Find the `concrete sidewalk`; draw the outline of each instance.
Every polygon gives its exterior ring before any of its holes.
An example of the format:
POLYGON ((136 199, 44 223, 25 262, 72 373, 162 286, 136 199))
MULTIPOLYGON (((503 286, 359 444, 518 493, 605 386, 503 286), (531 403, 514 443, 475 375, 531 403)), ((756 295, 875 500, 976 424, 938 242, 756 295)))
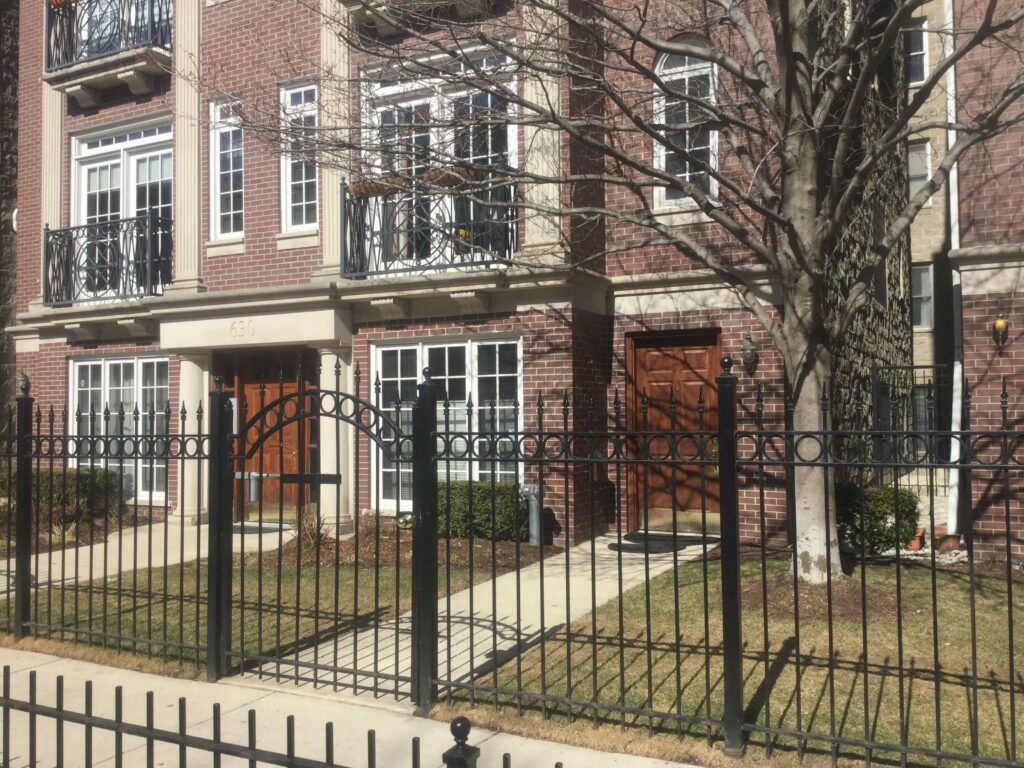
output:
MULTIPOLYGON (((541 638, 563 629, 632 589, 672 569, 675 564, 695 560, 703 554, 703 539, 690 535, 653 537, 646 545, 642 538, 628 537, 620 543, 615 534, 604 534, 544 560, 522 568, 519 572, 509 572, 439 600, 439 664, 444 680, 463 683, 477 678, 540 642, 541 638)), ((411 677, 411 612, 392 620, 381 621, 376 627, 364 627, 303 651, 282 662, 291 673, 305 681, 311 680, 317 667, 319 678, 330 680, 332 665, 364 671, 376 670, 384 680, 411 677)), ((374 675, 357 675, 359 686, 374 688, 374 675)), ((277 664, 266 664, 262 671, 274 675, 277 664)), ((381 688, 386 691, 392 683, 382 681, 381 688)))
MULTIPOLYGON (((295 716, 297 756, 323 760, 325 748, 325 723, 334 722, 335 764, 356 768, 367 766, 367 729, 376 731, 377 767, 398 768, 411 765, 411 738, 420 737, 423 767, 441 766, 441 754, 454 743, 446 724, 416 717, 385 699, 378 702, 341 693, 328 693, 236 679, 215 683, 179 680, 24 651, 0 649, 0 666, 11 666, 12 698, 28 700, 29 671, 37 671, 37 702, 53 706, 57 675, 64 676, 65 709, 83 712, 85 680, 93 681, 93 713, 99 717, 114 717, 114 687, 122 686, 125 722, 145 724, 147 691, 154 691, 156 728, 178 731, 178 698, 187 700, 187 733, 211 738, 213 703, 221 704, 222 740, 246 745, 248 710, 256 710, 257 747, 284 752, 286 748, 285 718, 295 716)), ((675 763, 603 752, 474 729, 469 742, 483 750, 479 768, 498 768, 505 752, 511 754, 513 767, 544 768, 560 762, 567 768, 669 768, 675 763)), ((28 715, 11 711, 12 768, 28 765, 28 715)), ((39 716, 36 721, 39 766, 55 765, 55 729, 53 721, 39 716)), ((84 727, 64 725, 65 767, 84 766, 84 727)), ((114 740, 111 734, 93 729, 93 765, 113 766, 114 740)), ((145 766, 145 743, 139 738, 124 737, 124 766, 145 766)), ((177 746, 156 744, 154 765, 178 766, 177 746)), ((213 757, 190 750, 186 758, 189 768, 213 765, 213 757)), ((246 766, 245 760, 222 758, 222 766, 246 766)))
MULTIPOLYGON (((206 558, 208 546, 208 525, 183 524, 179 519, 151 524, 142 524, 112 532, 105 538, 98 538, 94 543, 31 555, 32 585, 37 588, 54 587, 62 584, 85 583, 149 568, 171 567, 206 558)), ((243 535, 245 552, 256 552, 261 538, 264 552, 276 549, 279 543, 287 543, 296 537, 293 530, 285 530, 279 539, 277 532, 260 535, 254 533, 234 534, 232 551, 241 552, 243 535)), ((0 573, 14 574, 14 559, 0 560, 0 573)), ((13 578, 0 579, 0 597, 13 590, 13 578)))

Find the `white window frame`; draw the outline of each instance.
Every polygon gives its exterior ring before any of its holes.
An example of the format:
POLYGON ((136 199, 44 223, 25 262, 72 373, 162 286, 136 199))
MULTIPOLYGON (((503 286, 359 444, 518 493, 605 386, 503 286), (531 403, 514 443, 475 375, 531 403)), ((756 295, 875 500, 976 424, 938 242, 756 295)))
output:
POLYGON ((911 264, 912 273, 915 271, 926 271, 928 276, 928 291, 927 298, 930 308, 929 312, 930 316, 930 322, 918 324, 913 322, 913 307, 914 301, 919 297, 914 292, 914 283, 912 278, 910 282, 911 294, 911 309, 913 328, 916 330, 931 330, 934 328, 935 316, 935 297, 934 268, 934 264, 922 264, 911 264))
MULTIPOLYGON (((73 436, 78 436, 78 400, 77 371, 79 366, 88 365, 100 365, 101 371, 100 391, 103 408, 109 403, 109 372, 111 367, 118 364, 131 363, 134 369, 133 400, 140 410, 140 422, 147 414, 142 413, 142 366, 146 363, 165 363, 168 367, 168 402, 170 402, 170 359, 164 356, 116 356, 112 357, 69 359, 68 364, 68 433, 73 436)), ((133 497, 124 499, 124 503, 165 504, 168 498, 163 489, 140 492, 140 478, 135 478, 137 494, 133 497)), ((86 466, 105 467, 108 459, 82 460, 71 458, 68 463, 72 466, 86 466)), ((106 436, 102 411, 96 414, 97 424, 101 435, 106 436)), ((169 474, 171 462, 169 458, 164 460, 166 465, 164 471, 169 474)), ((141 471, 143 459, 124 459, 133 463, 137 461, 141 471)), ((170 434, 171 424, 169 419, 166 432, 170 434)), ((126 414, 127 418, 132 418, 132 414, 126 414)), ((155 462, 161 459, 151 459, 155 462)))
MULTIPOLYGON (((429 168, 432 153, 441 148, 454 148, 456 129, 454 125, 455 102, 461 98, 470 97, 482 91, 454 83, 447 79, 427 77, 393 81, 382 70, 371 70, 364 76, 360 107, 364 126, 363 135, 364 147, 363 160, 369 176, 384 173, 383 157, 377 147, 380 138, 381 114, 392 109, 411 109, 426 104, 430 115, 427 126, 429 138, 427 163, 429 168)), ((519 130, 515 116, 514 99, 508 99, 508 113, 510 118, 506 127, 506 162, 510 168, 517 168, 519 163, 519 130)), ((436 226, 453 213, 454 197, 436 192, 430 195, 431 227, 436 226)), ((492 67, 508 66, 509 60, 501 54, 485 48, 463 51, 465 57, 503 59, 494 61, 492 67)), ((501 81, 510 94, 518 93, 519 81, 511 72, 501 81)), ((418 62, 426 69, 433 60, 451 64, 449 58, 434 56, 418 62)), ((439 150, 450 155, 442 155, 442 160, 454 158, 454 149, 439 150)), ((396 264, 412 268, 416 263, 397 260, 396 264)))
MULTIPOLYGON (((928 78, 930 71, 928 24, 927 18, 923 17, 917 17, 910 20, 905 31, 903 42, 905 46, 910 33, 920 30, 922 41, 922 49, 921 56, 923 64, 922 71, 922 79, 913 81, 908 79, 905 85, 909 88, 920 86, 928 78)), ((906 77, 906 71, 907 51, 904 49, 904 74, 906 77)))
POLYGON ((210 152, 209 163, 210 209, 210 240, 215 241, 240 240, 244 239, 245 227, 245 172, 244 168, 245 154, 245 133, 238 115, 223 116, 221 110, 237 107, 240 103, 236 98, 210 102, 210 152), (221 134, 236 131, 241 131, 241 146, 239 150, 242 164, 242 230, 237 232, 224 232, 221 227, 221 196, 220 151, 219 146, 221 134))
MULTIPOLYGON (((910 178, 909 167, 910 153, 913 148, 919 147, 923 147, 925 158, 925 175, 924 179, 925 183, 931 178, 932 172, 932 150, 930 140, 925 139, 923 140, 917 140, 908 142, 907 149, 907 155, 908 189, 911 199, 916 193, 909 190, 909 184, 910 178)), ((934 194, 926 201, 925 206, 930 207, 934 198, 934 194)))
MULTIPOLYGON (((426 365, 426 358, 428 349, 463 345, 467 348, 466 360, 467 364, 466 381, 467 394, 472 396, 474 405, 473 429, 478 427, 478 414, 481 407, 489 408, 488 404, 478 402, 477 394, 479 362, 478 353, 480 346, 516 343, 518 376, 517 398, 520 405, 516 429, 521 433, 524 427, 524 367, 522 336, 501 334, 492 336, 468 336, 439 337, 428 342, 411 343, 399 341, 388 343, 373 343, 370 350, 371 370, 370 381, 376 380, 383 370, 382 355, 384 351, 417 350, 417 382, 422 382, 422 372, 426 365)), ((371 441, 371 464, 372 472, 370 488, 370 499, 379 499, 380 510, 396 512, 402 508, 402 499, 387 499, 380 490, 382 469, 379 465, 378 456, 371 441)), ((471 461, 470 466, 470 479, 479 480, 479 461, 471 461)), ((394 412, 393 404, 380 401, 380 408, 392 419, 394 412)), ((516 470, 521 483, 523 479, 523 462, 516 462, 516 470)), ((403 404, 403 412, 407 404, 411 409, 412 403, 403 404)))
MULTIPOLYGON (((281 207, 280 212, 282 233, 310 233, 319 231, 321 216, 320 176, 318 163, 314 162, 316 198, 316 221, 312 224, 294 225, 292 219, 292 198, 291 157, 285 145, 281 154, 279 182, 281 207)), ((287 85, 280 88, 280 105, 282 126, 287 131, 287 124, 290 119, 299 116, 314 115, 314 128, 319 127, 319 103, 320 95, 318 85, 304 82, 287 85), (312 104, 296 108, 289 105, 289 96, 297 91, 313 90, 314 99, 312 104)), ((283 142, 287 145, 287 137, 283 142)))
MULTIPOLYGON (((428 104, 430 111, 430 147, 453 146, 455 129, 447 125, 453 116, 455 100, 472 96, 481 90, 461 86, 457 87, 439 78, 430 79, 425 78, 385 84, 371 79, 364 90, 362 109, 364 123, 367 127, 364 131, 364 160, 371 173, 380 173, 383 169, 383 159, 374 148, 379 138, 380 114, 387 109, 400 108, 412 108, 421 104, 428 104)), ((519 162, 518 149, 519 129, 514 119, 510 119, 507 128, 507 161, 510 168, 517 168, 519 162)), ((518 79, 510 75, 506 83, 509 93, 517 93, 518 79)), ((514 118, 514 104, 509 103, 509 115, 514 118)))
MULTIPOLYGON (((656 73, 663 82, 670 86, 681 79, 680 75, 689 76, 704 73, 709 74, 709 86, 710 104, 717 104, 717 67, 713 62, 707 61, 702 63, 667 69, 663 66, 666 57, 662 56, 656 64, 656 73)), ((666 187, 659 185, 654 187, 653 204, 655 210, 662 209, 695 208, 697 203, 691 196, 677 199, 668 199, 666 187)), ((719 150, 718 131, 711 129, 709 137, 709 150, 710 164, 708 197, 712 200, 718 200, 718 183, 714 173, 719 167, 718 148, 719 150)), ((654 95, 653 116, 655 124, 664 124, 666 117, 667 98, 663 89, 658 87, 654 95)), ((654 167, 661 171, 666 170, 667 149, 662 141, 654 141, 654 167)))
POLYGON ((173 130, 170 117, 165 115, 158 118, 72 137, 71 209, 71 226, 84 225, 86 186, 84 182, 84 170, 95 164, 117 161, 120 165, 121 181, 121 218, 132 217, 134 195, 130 194, 134 188, 134 160, 144 156, 170 151, 173 164, 173 130), (133 132, 144 131, 155 129, 166 129, 159 134, 131 139, 106 146, 88 148, 88 143, 112 137, 122 137, 133 132))

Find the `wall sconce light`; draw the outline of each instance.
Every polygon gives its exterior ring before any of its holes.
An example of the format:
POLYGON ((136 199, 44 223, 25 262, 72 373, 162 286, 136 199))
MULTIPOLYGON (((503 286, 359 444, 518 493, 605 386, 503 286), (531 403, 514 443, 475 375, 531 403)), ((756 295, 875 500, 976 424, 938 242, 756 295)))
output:
POLYGON ((997 317, 993 322, 992 327, 992 336, 996 347, 997 353, 1001 355, 1009 339, 1009 321, 1005 315, 1001 313, 997 317))
POLYGON ((741 358, 744 369, 747 374, 751 376, 755 375, 759 359, 758 346, 749 331, 742 343, 741 352, 741 358))

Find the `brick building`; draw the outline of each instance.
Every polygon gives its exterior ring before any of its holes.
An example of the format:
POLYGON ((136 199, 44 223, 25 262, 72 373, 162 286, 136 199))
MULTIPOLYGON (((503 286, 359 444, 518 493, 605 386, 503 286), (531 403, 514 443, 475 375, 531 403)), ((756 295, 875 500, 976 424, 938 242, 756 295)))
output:
MULTIPOLYGON (((16 200, 17 160, 18 70, 18 4, 7 4, 0 11, 0 329, 5 327, 11 322, 15 295, 15 239, 14 235, 16 200)), ((0 330, 0 402, 5 404, 14 391, 14 352, 12 343, 7 334, 0 330)))
MULTIPOLYGON (((952 285, 960 305, 961 324, 953 343, 962 345, 964 382, 970 394, 970 427, 979 430, 999 430, 1004 424, 1019 433, 1024 415, 1024 267, 1024 225, 1018 212, 1024 204, 1024 127, 1017 125, 984 145, 975 148, 960 162, 953 193, 954 246, 949 255, 954 269, 952 285)), ((970 503, 965 492, 960 499, 958 529, 966 533, 967 521, 972 520, 977 548, 996 556, 1024 557, 1024 499, 1020 474, 975 473, 971 481, 970 503)), ((961 118, 975 114, 995 94, 1020 75, 1020 62, 1015 53, 999 43, 978 49, 956 67, 957 116, 961 118)), ((969 3, 955 4, 955 22, 964 29, 976 23, 977 9, 969 3)), ((1019 445, 1014 455, 1019 464, 1019 445)))
MULTIPOLYGON (((543 183, 517 190, 536 207, 478 230, 477 208, 453 198, 428 216, 430 228, 458 227, 472 242, 466 247, 414 231, 395 253, 373 222, 389 215, 388 196, 334 162, 317 163, 302 153, 303 142, 354 107, 369 110, 384 124, 415 126, 416 110, 431 108, 414 86, 374 69, 373 52, 348 47, 332 21, 350 12, 343 0, 323 0, 323 15, 306 3, 229 0, 134 0, 130 14, 103 0, 22 0, 19 216, 16 341, 18 367, 29 375, 40 402, 69 408, 71 429, 92 429, 88 413, 105 408, 196 409, 219 377, 250 415, 270 393, 310 386, 347 391, 383 402, 410 401, 424 367, 445 384, 453 399, 496 404, 490 417, 529 426, 539 398, 547 402, 545 427, 561 428, 563 393, 574 396, 566 420, 581 429, 589 417, 582 404, 592 396, 602 416, 619 393, 628 423, 639 423, 641 397, 674 394, 684 402, 677 426, 714 428, 714 383, 723 353, 738 358, 748 334, 761 352, 757 374, 781 414, 782 364, 756 320, 712 271, 697 269, 678 254, 648 246, 629 224, 565 226, 556 215, 536 211, 562 193, 543 183), (262 137, 246 117, 260 112, 279 116, 282 132, 262 137), (550 268, 586 261, 596 248, 606 254, 585 269, 550 268), (697 399, 703 391, 707 408, 698 416, 697 399)), ((848 414, 861 413, 872 360, 910 363, 909 284, 905 247, 898 247, 880 283, 885 299, 865 312, 837 364, 848 414)), ((372 502, 400 504, 406 478, 382 461, 357 461, 365 449, 355 440, 302 439, 285 431, 278 474, 295 462, 340 468, 339 504, 350 512, 372 502)), ((523 163, 577 170, 589 162, 578 146, 539 126, 509 126, 489 135, 486 150, 507 159, 526 146, 523 163)), ((744 256, 707 217, 683 200, 656 195, 643 203, 648 212, 741 260, 744 256)), ((863 207, 834 262, 837 296, 870 247, 878 224, 872 206, 863 207)), ((567 113, 588 108, 570 81, 556 78, 523 81, 523 91, 555 100, 567 113)), ((576 535, 587 532, 589 520, 572 518, 582 496, 596 491, 574 478, 554 515, 576 535)), ((163 475, 173 511, 188 520, 202 512, 202 492, 174 487, 173 473, 163 475)), ((484 24, 516 11, 513 4, 464 2, 453 7, 484 24)), ((667 76, 710 80, 710 65, 665 60, 649 63, 667 76)), ((902 168, 894 173, 876 197, 887 216, 902 197, 902 168)), ((771 504, 773 529, 785 531, 784 504, 771 504)), ((744 373, 740 388, 749 409, 756 379, 744 373)), ((636 500, 618 510, 638 527, 636 500)), ((764 285, 764 305, 772 307, 777 287, 764 285)), ((664 164, 648 144, 633 148, 664 164)), ((543 26, 523 25, 523 35, 543 34, 543 26)), ((153 494, 146 480, 140 476, 136 491, 153 494)), ((607 524, 615 511, 606 507, 597 523, 607 524)), ((628 207, 625 196, 602 204, 628 207)))

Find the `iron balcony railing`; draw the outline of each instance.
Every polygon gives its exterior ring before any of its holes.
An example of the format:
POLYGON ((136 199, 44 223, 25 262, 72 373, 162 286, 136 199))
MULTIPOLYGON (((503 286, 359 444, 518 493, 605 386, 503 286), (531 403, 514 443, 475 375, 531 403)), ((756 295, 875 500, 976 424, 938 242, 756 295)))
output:
POLYGON ((91 301, 136 298, 161 294, 163 287, 171 282, 173 262, 173 221, 150 212, 146 215, 61 229, 45 229, 44 273, 43 280, 44 303, 49 306, 63 306, 91 301))
POLYGON ((509 262, 517 249, 518 232, 515 184, 476 182, 472 191, 443 194, 431 189, 428 193, 414 185, 404 188, 384 182, 368 182, 342 187, 342 274, 348 278, 473 267, 509 262))
POLYGON ((161 48, 169 51, 172 46, 173 0, 48 0, 46 20, 46 68, 50 71, 140 48, 161 48))

